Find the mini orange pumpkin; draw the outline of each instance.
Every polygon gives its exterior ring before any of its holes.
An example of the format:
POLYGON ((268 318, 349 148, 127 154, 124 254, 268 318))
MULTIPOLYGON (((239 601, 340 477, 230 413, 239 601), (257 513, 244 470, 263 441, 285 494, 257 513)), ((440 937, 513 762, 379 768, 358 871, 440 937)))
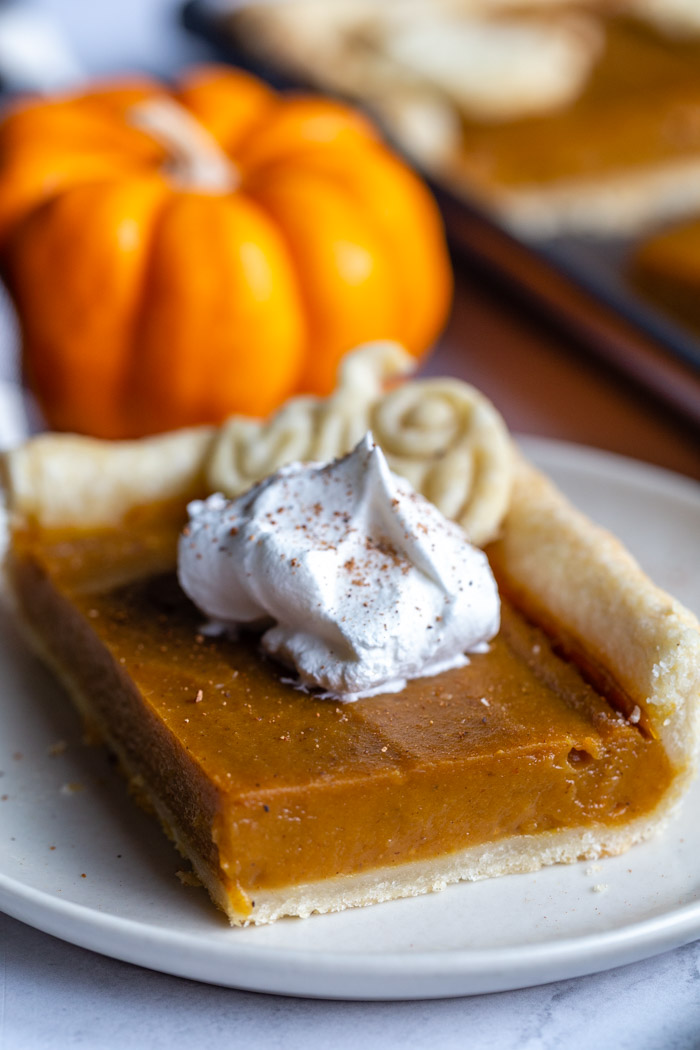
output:
POLYGON ((338 359, 350 348, 368 339, 392 337, 418 355, 432 342, 445 318, 452 286, 438 210, 421 182, 381 144, 369 123, 357 113, 329 98, 280 96, 249 75, 217 66, 193 71, 172 94, 148 80, 106 86, 82 95, 29 103, 11 112, 0 127, 0 249, 3 272, 20 314, 27 374, 52 427, 119 439, 223 418, 234 411, 263 416, 297 390, 324 393, 332 387, 338 359))

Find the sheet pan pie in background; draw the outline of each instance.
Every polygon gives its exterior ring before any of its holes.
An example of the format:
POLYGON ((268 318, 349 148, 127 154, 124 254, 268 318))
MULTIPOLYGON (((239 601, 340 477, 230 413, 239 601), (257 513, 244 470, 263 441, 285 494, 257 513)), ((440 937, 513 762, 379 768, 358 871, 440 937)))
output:
POLYGON ((695 769, 700 711, 700 631, 693 615, 652 584, 617 540, 580 515, 546 479, 515 453, 499 414, 475 390, 454 380, 408 381, 385 392, 385 378, 409 367, 402 351, 387 345, 369 347, 347 361, 338 391, 324 402, 305 397, 289 403, 267 424, 235 418, 219 430, 200 428, 132 442, 110 443, 66 435, 43 434, 7 454, 2 465, 12 524, 7 576, 29 639, 62 681, 86 720, 116 754, 138 796, 154 809, 164 827, 233 924, 265 923, 286 915, 302 916, 437 890, 450 882, 532 870, 544 865, 618 853, 660 828, 679 801, 695 769), (234 496, 290 459, 325 458, 344 452, 370 426, 396 472, 403 472, 486 548, 502 594, 502 630, 486 653, 471 656, 468 666, 410 682, 402 692, 342 704, 300 692, 284 682, 284 671, 260 656, 255 637, 209 637, 201 632, 202 616, 185 598, 174 575, 176 543, 189 499, 217 489, 234 496))
POLYGON ((226 29, 250 55, 271 60, 294 75, 370 104, 400 145, 439 180, 483 204, 514 230, 536 238, 571 231, 610 235, 635 233, 652 222, 700 210, 700 8, 686 0, 409 0, 392 0, 380 5, 367 0, 289 0, 283 3, 247 3, 226 15, 226 29))
POLYGON ((636 245, 630 258, 630 276, 636 288, 664 310, 679 318, 694 329, 696 334, 700 334, 700 215, 655 231, 636 245))

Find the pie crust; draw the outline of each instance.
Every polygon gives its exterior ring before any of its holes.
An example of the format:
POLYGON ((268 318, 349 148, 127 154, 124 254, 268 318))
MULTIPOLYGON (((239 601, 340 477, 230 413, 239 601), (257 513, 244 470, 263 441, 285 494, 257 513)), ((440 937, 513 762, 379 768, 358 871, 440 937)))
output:
MULTIPOLYGON (((542 865, 618 853, 660 828, 675 807, 694 772, 700 735, 700 628, 694 615, 652 584, 618 541, 577 512, 548 480, 518 455, 514 455, 514 484, 509 507, 497 539, 486 548, 503 591, 529 619, 555 638, 557 646, 611 702, 610 713, 625 732, 651 739, 666 772, 649 804, 631 818, 600 823, 588 817, 579 824, 522 831, 422 856, 408 850, 394 862, 355 866, 352 870, 300 878, 297 859, 294 876, 257 889, 253 898, 225 873, 216 856, 236 862, 236 825, 215 833, 216 785, 198 772, 190 784, 179 769, 169 770, 168 729, 160 725, 149 731, 150 747, 162 748, 163 779, 153 778, 153 756, 132 751, 128 733, 142 734, 144 714, 131 704, 137 693, 115 658, 93 635, 92 611, 59 593, 61 585, 43 571, 35 552, 58 538, 88 537, 97 551, 104 535, 156 529, 175 537, 186 499, 206 492, 206 462, 215 436, 209 430, 200 429, 134 443, 112 444, 56 435, 41 436, 4 457, 4 474, 12 526, 8 578, 30 639, 68 688, 81 712, 115 751, 138 794, 154 808, 166 830, 233 924, 266 923, 286 915, 302 916, 437 890, 453 881, 535 870, 542 865), (75 668, 95 648, 91 673, 81 678, 75 668), (175 796, 162 785, 183 781, 175 796)), ((150 573, 172 567, 172 542, 150 565, 150 573)), ((125 560, 119 582, 137 581, 144 567, 125 560)), ((283 841, 266 845, 274 858, 283 841)))

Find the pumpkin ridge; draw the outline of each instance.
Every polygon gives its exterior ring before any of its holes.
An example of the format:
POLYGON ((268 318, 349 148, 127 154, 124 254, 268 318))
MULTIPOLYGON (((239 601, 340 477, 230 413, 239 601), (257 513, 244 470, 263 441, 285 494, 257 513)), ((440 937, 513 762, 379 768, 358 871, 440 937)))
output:
POLYGON ((141 288, 142 260, 140 218, 160 188, 153 176, 143 179, 69 188, 29 215, 18 231, 7 274, 22 319, 24 361, 42 408, 51 426, 108 437, 121 436, 119 407, 113 394, 124 382, 124 352, 130 341, 128 315, 133 291, 141 288), (44 288, 41 311, 29 309, 35 281, 44 288), (82 226, 78 237, 71 236, 74 220, 88 212, 92 221, 82 226), (72 335, 70 353, 60 351, 66 331, 72 335), (72 293, 66 296, 56 273, 68 280, 72 293), (119 255, 112 250, 116 241, 121 242, 119 255))
POLYGON ((309 95, 294 95, 286 98, 280 96, 274 109, 263 128, 252 128, 239 144, 237 158, 244 169, 257 172, 273 164, 289 162, 300 152, 310 147, 326 149, 346 148, 350 144, 361 150, 366 144, 377 140, 373 126, 358 112, 335 100, 309 95), (324 124, 329 131, 335 131, 335 138, 306 137, 310 128, 322 129, 324 124))
MULTIPOLYGON (((313 208, 324 208, 324 218, 320 220, 307 213, 299 228, 300 208, 280 200, 280 187, 285 183, 279 172, 272 186, 257 185, 248 192, 271 216, 282 232, 294 261, 309 329, 309 340, 298 391, 327 394, 333 387, 340 357, 364 338, 350 331, 353 323, 358 331, 363 331, 365 340, 386 338, 400 328, 399 305, 393 298, 393 287, 390 279, 391 265, 381 236, 365 209, 358 208, 345 188, 315 172, 305 172, 302 187, 313 208), (319 251, 329 253, 323 241, 330 237, 331 219, 340 220, 342 234, 331 253, 331 266, 326 269, 307 254, 313 231, 323 230, 324 237, 318 241, 319 251), (353 269, 353 253, 362 267, 362 256, 368 259, 375 270, 367 280, 354 281, 352 274, 343 273, 343 263, 335 261, 345 255, 353 269), (319 280, 324 284, 324 294, 319 294, 319 280), (328 306, 329 297, 335 301, 328 306)), ((293 177, 299 175, 290 164, 284 174, 293 177)), ((292 195, 299 195, 299 186, 292 185, 292 195)))
POLYGON ((291 276, 291 262, 276 255, 274 242, 262 262, 273 272, 271 306, 257 306, 249 286, 241 248, 241 234, 252 225, 256 230, 255 249, 265 236, 255 217, 259 214, 268 228, 268 235, 280 241, 279 231, 255 204, 239 193, 224 197, 181 192, 169 195, 154 230, 137 351, 133 358, 133 415, 139 430, 153 432, 173 428, 179 418, 181 426, 220 421, 233 411, 265 415, 291 392, 301 353, 302 329, 297 287, 283 291, 286 265, 291 276), (247 314, 257 318, 258 338, 255 345, 249 343, 247 314), (186 312, 187 300, 195 295, 199 320, 186 312), (187 240, 174 239, 174 230, 190 229, 187 240), (266 369, 266 383, 260 384, 259 368, 266 369), (198 346, 195 354, 185 348, 184 342, 198 346), (209 337, 197 335, 202 326, 208 329, 209 337), (226 392, 230 398, 225 406, 219 403, 226 392), (193 285, 190 273, 197 274, 197 284, 193 285), (223 228, 228 230, 228 240, 222 239, 223 228))
POLYGON ((142 348, 139 337, 150 298, 151 276, 154 263, 154 247, 157 235, 170 203, 168 196, 165 192, 151 214, 150 227, 145 236, 142 277, 133 305, 130 324, 131 335, 121 387, 114 392, 120 409, 119 414, 124 421, 123 432, 116 436, 120 438, 134 438, 150 432, 141 426, 134 410, 133 392, 138 383, 138 364, 142 348))
POLYGON ((251 74, 222 65, 210 65, 192 68, 180 80, 172 93, 174 99, 187 108, 215 139, 226 154, 235 164, 238 145, 244 136, 259 129, 279 104, 279 98, 273 90, 251 74))
MULTIPOLYGON (((315 150, 287 162, 287 170, 294 170, 304 175, 320 176, 335 184, 343 187, 367 220, 373 224, 393 262, 395 276, 400 279, 400 329, 394 337, 403 343, 412 354, 420 353, 435 337, 450 301, 452 281, 448 262, 444 252, 444 230, 438 208, 416 175, 406 167, 380 142, 367 143, 360 168, 352 163, 353 157, 344 150, 315 150), (385 213, 377 205, 377 177, 380 171, 385 182, 389 181, 395 193, 402 180, 405 188, 402 204, 409 203, 415 210, 400 227, 391 212, 385 213), (428 250, 433 262, 428 275, 414 265, 413 255, 417 248, 423 256, 428 250)), ((274 170, 261 173, 264 178, 274 177, 274 170)))
MULTIPOLYGON (((362 214, 363 221, 370 227, 374 236, 381 245, 385 256, 392 260, 394 276, 399 273, 404 277, 400 254, 394 251, 396 238, 387 228, 387 223, 379 218, 367 195, 358 188, 351 156, 342 157, 346 150, 341 146, 333 159, 333 166, 327 171, 323 163, 318 167, 319 154, 326 153, 315 148, 306 154, 300 154, 291 159, 278 162, 287 174, 294 173, 303 178, 320 179, 332 189, 343 194, 354 209, 362 214)), ((404 344, 411 351, 415 341, 409 337, 410 321, 413 310, 411 281, 401 280, 401 287, 391 287, 395 298, 393 312, 396 318, 393 339, 404 344)), ((275 178, 275 168, 264 170, 261 174, 262 179, 275 178)), ((255 183, 248 187, 248 193, 255 194, 255 183)), ((401 239, 405 239, 405 230, 401 230, 401 239)))

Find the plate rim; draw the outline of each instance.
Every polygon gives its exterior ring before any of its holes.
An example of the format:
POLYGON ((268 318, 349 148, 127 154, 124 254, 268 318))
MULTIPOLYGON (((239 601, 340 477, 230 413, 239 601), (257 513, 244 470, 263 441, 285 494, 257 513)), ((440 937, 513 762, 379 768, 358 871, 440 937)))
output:
POLYGON ((69 943, 118 960, 175 976, 213 985, 286 996, 357 1001, 385 1001, 451 998, 526 988, 600 972, 642 960, 684 945, 700 937, 700 900, 612 930, 521 947, 370 953, 292 949, 287 947, 213 942, 204 948, 199 938, 109 914, 19 885, 6 907, 6 893, 15 881, 0 876, 0 903, 8 915, 69 943), (162 955, 177 948, 184 954, 162 955))

